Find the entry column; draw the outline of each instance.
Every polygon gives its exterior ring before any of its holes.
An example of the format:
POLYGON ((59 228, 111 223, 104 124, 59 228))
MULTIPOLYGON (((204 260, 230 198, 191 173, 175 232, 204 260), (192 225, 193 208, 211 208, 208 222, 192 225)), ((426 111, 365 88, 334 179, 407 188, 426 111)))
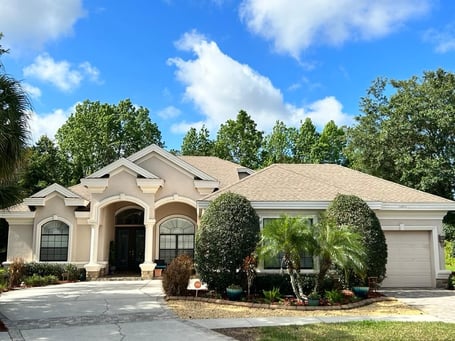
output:
POLYGON ((145 225, 145 240, 144 259, 144 263, 140 264, 141 272, 141 279, 152 279, 154 271, 156 264, 153 260, 153 245, 154 237, 153 239, 154 231, 154 227, 156 222, 154 219, 148 221, 145 225))
POLYGON ((95 279, 99 277, 101 266, 97 261, 98 255, 98 246, 99 228, 99 224, 92 224, 91 227, 90 253, 90 259, 88 264, 84 265, 87 273, 87 277, 90 279, 95 279))

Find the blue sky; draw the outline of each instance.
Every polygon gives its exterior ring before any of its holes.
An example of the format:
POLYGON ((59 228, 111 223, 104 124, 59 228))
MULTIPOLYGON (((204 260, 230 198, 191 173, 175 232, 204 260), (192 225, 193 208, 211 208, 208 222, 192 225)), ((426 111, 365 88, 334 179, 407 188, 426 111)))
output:
POLYGON ((136 105, 149 109, 152 121, 157 123, 167 148, 180 149, 182 138, 190 127, 207 126, 214 138, 221 123, 236 116, 239 110, 246 110, 265 133, 269 133, 277 119, 296 127, 309 116, 320 130, 330 119, 340 125, 353 125, 353 117, 359 114, 359 101, 375 78, 407 79, 414 75, 421 76, 424 71, 440 68, 453 73, 455 68, 455 2, 450 0, 363 0, 142 0, 126 1, 104 0, 0 0, 0 30, 4 35, 1 44, 11 50, 2 59, 6 72, 22 81, 32 100, 33 108, 31 127, 34 141, 44 134, 52 138, 57 130, 74 110, 76 104, 87 99, 115 104, 128 97, 136 105))

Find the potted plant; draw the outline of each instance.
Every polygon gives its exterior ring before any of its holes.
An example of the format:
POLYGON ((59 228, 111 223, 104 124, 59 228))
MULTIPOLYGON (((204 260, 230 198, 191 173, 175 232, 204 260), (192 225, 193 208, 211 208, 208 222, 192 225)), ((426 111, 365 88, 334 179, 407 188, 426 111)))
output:
POLYGON ((320 302, 320 296, 318 292, 314 291, 308 295, 308 305, 311 306, 319 306, 320 302))
POLYGON ((226 289, 227 296, 229 300, 233 300, 235 301, 240 299, 243 293, 243 290, 241 286, 236 284, 230 284, 226 289))

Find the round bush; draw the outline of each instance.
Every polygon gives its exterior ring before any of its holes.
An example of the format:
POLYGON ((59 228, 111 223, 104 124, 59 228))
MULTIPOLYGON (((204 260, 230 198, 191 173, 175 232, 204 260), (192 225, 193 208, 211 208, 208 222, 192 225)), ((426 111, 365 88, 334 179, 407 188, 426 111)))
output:
POLYGON ((181 296, 186 294, 187 288, 193 267, 193 263, 192 259, 188 255, 182 254, 173 259, 166 269, 163 273, 163 280, 162 282, 163 288, 167 296, 181 296))
POLYGON ((229 192, 221 195, 210 203, 201 220, 200 226, 196 234, 195 257, 196 268, 202 280, 206 282, 210 288, 222 293, 228 285, 235 283, 240 283, 238 276, 238 271, 242 266, 243 260, 255 250, 259 239, 259 218, 249 201, 244 196, 229 192))
POLYGON ((371 210, 367 203, 357 196, 338 194, 326 211, 326 217, 335 221, 337 225, 352 225, 362 235, 367 254, 366 265, 366 273, 367 277, 378 277, 378 283, 384 279, 386 273, 387 255, 387 246, 384 233, 381 227, 379 220, 373 210, 371 210))

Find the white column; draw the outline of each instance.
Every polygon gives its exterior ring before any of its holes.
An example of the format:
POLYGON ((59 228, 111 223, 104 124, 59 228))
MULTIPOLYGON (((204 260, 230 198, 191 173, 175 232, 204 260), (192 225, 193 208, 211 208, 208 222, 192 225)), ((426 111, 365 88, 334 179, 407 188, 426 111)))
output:
POLYGON ((91 224, 91 233, 90 252, 90 259, 89 264, 93 265, 97 264, 98 252, 98 245, 99 227, 97 224, 93 224, 92 226, 91 224))
POLYGON ((99 273, 100 270, 102 266, 101 265, 97 263, 98 253, 98 243, 99 229, 99 225, 97 224, 92 224, 91 227, 90 253, 90 256, 89 263, 85 265, 84 266, 89 276, 96 278, 98 275, 94 273, 99 273))
POLYGON ((148 222, 145 226, 145 242, 144 259, 144 263, 153 263, 153 259, 154 243, 153 245, 154 239, 153 237, 154 231, 155 220, 152 221, 148 222))
POLYGON ((144 263, 140 264, 141 272, 141 277, 144 279, 152 279, 154 275, 154 270, 156 265, 153 260, 153 252, 154 248, 153 246, 154 238, 154 233, 155 219, 148 221, 145 225, 145 242, 144 259, 144 263))

